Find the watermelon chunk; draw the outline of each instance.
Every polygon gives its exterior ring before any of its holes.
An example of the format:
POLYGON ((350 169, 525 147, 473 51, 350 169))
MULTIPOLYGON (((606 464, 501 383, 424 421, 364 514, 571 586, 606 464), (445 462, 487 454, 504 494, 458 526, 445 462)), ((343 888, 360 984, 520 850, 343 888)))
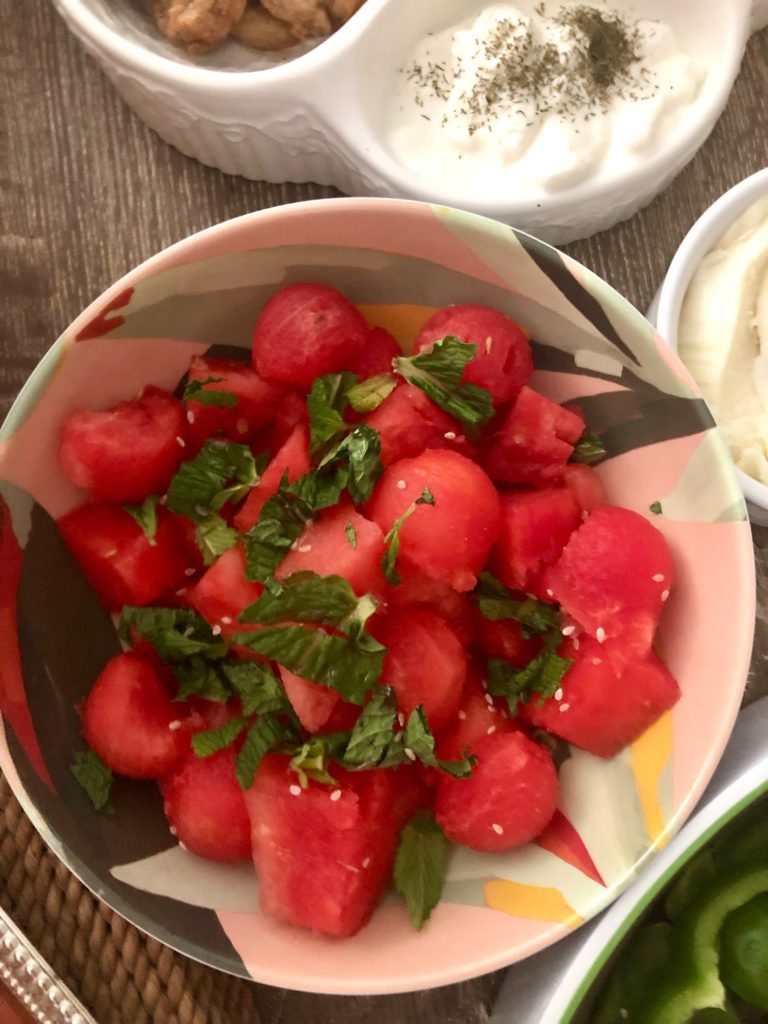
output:
POLYGON ((560 558, 545 575, 545 585, 566 612, 589 634, 599 640, 614 639, 621 642, 612 647, 614 662, 620 664, 649 652, 661 612, 672 588, 674 570, 672 556, 663 534, 641 515, 620 507, 604 506, 596 508, 569 540, 560 558))
POLYGON ((246 564, 244 550, 240 544, 223 553, 207 570, 188 592, 188 602, 210 625, 220 627, 222 636, 226 638, 240 631, 252 628, 239 623, 238 618, 242 611, 257 600, 264 590, 261 584, 247 580, 245 576, 246 564))
POLYGON ((276 493, 286 472, 289 484, 309 472, 311 468, 309 453, 309 434, 307 426, 303 423, 299 423, 267 466, 258 483, 250 492, 247 498, 235 516, 234 525, 239 532, 244 533, 258 522, 264 503, 276 493))
POLYGON ((423 796, 417 774, 411 768, 350 772, 331 764, 330 769, 339 784, 335 787, 309 781, 307 789, 302 790, 286 756, 270 755, 265 757, 245 798, 251 822, 253 857, 259 877, 261 911, 276 918, 329 936, 346 937, 355 934, 368 920, 390 878, 400 830, 423 796))
POLYGON ((477 645, 487 658, 495 659, 502 658, 517 667, 523 667, 537 655, 541 648, 541 640, 537 637, 524 638, 519 623, 513 619, 497 620, 493 621, 485 618, 477 612, 475 620, 477 629, 477 645))
POLYGON ((594 469, 587 465, 578 463, 570 463, 563 468, 561 482, 573 495, 579 508, 584 512, 590 512, 597 507, 608 503, 605 489, 602 481, 594 469))
POLYGON ((306 730, 313 733, 325 726, 340 699, 340 694, 331 688, 296 675, 283 666, 279 666, 280 675, 288 698, 302 725, 306 730))
POLYGON ((486 469, 494 480, 510 483, 529 483, 544 486, 557 482, 574 450, 574 446, 584 431, 584 420, 579 416, 526 386, 521 391, 499 430, 492 439, 485 460, 486 469))
POLYGON ((580 511, 571 493, 564 488, 551 488, 534 491, 520 491, 504 494, 501 498, 501 525, 493 564, 500 579, 509 587, 529 593, 545 596, 540 580, 544 570, 559 558, 572 533, 582 522, 580 511))
POLYGON ((609 758, 634 741, 679 700, 680 692, 677 682, 659 658, 651 652, 626 662, 621 672, 614 667, 614 662, 625 660, 611 656, 620 643, 616 641, 601 644, 586 636, 580 636, 577 650, 572 641, 564 644, 560 653, 574 659, 573 665, 569 668, 555 697, 547 698, 541 705, 535 697, 523 707, 522 714, 531 723, 599 757, 609 758))
POLYGON ((474 448, 465 438, 461 425, 446 414, 426 396, 422 390, 410 384, 400 384, 377 409, 365 417, 365 422, 379 433, 381 445, 381 460, 385 466, 401 459, 417 456, 425 449, 439 449, 446 448, 460 451, 470 457, 474 455, 474 448))
POLYGON ((373 327, 369 331, 364 345, 348 368, 362 380, 392 371, 392 359, 402 354, 400 346, 390 332, 380 327, 373 327))
POLYGON ((483 684, 483 676, 478 666, 472 664, 470 668, 461 696, 456 718, 452 725, 440 734, 436 744, 436 752, 439 757, 448 760, 459 759, 466 750, 475 754, 477 745, 485 736, 512 731, 520 726, 517 721, 510 718, 501 700, 490 697, 483 684))
POLYGON ((557 773, 551 756, 546 747, 533 741, 520 730, 497 732, 475 742, 474 749, 478 759, 470 777, 462 779, 445 776, 440 780, 435 801, 435 816, 445 835, 453 841, 479 851, 492 852, 509 849, 526 844, 539 835, 551 819, 556 809, 559 793, 557 773))
POLYGON ((468 645, 475 636, 475 623, 474 612, 468 595, 454 590, 447 582, 433 579, 413 568, 404 566, 401 570, 401 582, 395 586, 388 585, 383 596, 384 604, 388 612, 401 612, 416 608, 431 610, 446 620, 464 645, 468 645))

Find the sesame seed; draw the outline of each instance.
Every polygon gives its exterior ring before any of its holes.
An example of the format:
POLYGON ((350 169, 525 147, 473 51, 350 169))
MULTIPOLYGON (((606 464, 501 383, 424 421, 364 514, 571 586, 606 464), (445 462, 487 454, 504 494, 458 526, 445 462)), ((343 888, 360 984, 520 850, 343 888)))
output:
POLYGON ((487 693, 485 695, 485 699, 488 704, 491 705, 493 704, 493 697, 491 694, 487 693))
POLYGON ((238 433, 242 435, 247 433, 249 429, 249 424, 247 420, 241 418, 236 421, 236 429, 238 433))
POLYGON ((487 730, 487 735, 491 735, 496 732, 496 727, 495 725, 491 725, 487 730))
POLYGON ((402 490, 406 488, 406 481, 401 479, 397 481, 396 485, 398 489, 402 490))
POLYGON ((222 616, 220 620, 222 624, 227 625, 231 624, 233 620, 230 616, 222 616))
POLYGON ((489 704, 488 707, 488 712, 491 714, 495 714, 497 713, 497 709, 495 705, 496 704, 489 704))
POLYGON ((578 651, 580 646, 580 642, 578 638, 574 636, 573 642, 572 640, 573 647, 575 651, 578 651))
POLYGON ((602 643, 606 640, 606 635, 605 631, 603 627, 598 627, 596 631, 596 638, 598 643, 602 643))
POLYGON ((502 718, 507 719, 509 719, 509 715, 507 711, 506 710, 502 708, 500 713, 501 713, 502 718))
POLYGON ((175 837, 176 835, 177 837, 177 830, 175 826, 171 825, 169 829, 170 834, 175 837))
POLYGON ((554 694, 554 699, 558 701, 562 700, 563 695, 563 691, 562 688, 558 688, 554 694))
POLYGON ((301 787, 295 784, 289 785, 289 794, 296 797, 301 795, 301 787))
POLYGON ((363 869, 366 869, 370 865, 371 859, 370 857, 367 857, 363 860, 362 865, 363 869))
POLYGON ((182 588, 175 591, 175 595, 178 597, 184 597, 186 592, 184 588, 182 588))
POLYGON ((177 435, 176 440, 177 444, 182 448, 186 448, 186 443, 182 437, 178 436, 177 435))
POLYGON ((554 597, 554 594, 552 590, 548 588, 546 591, 547 596, 552 597, 554 597))
POLYGON ((559 712, 563 712, 567 711, 570 707, 570 703, 566 702, 563 702, 559 707, 559 712))
POLYGON ((182 724, 181 720, 174 720, 169 723, 168 728, 171 731, 175 731, 180 728, 182 724))
POLYGON ((336 789, 331 792, 330 796, 330 800, 334 802, 338 801, 341 797, 342 794, 340 789, 336 789))
POLYGON ((655 582, 663 582, 665 578, 663 573, 657 573, 652 576, 652 581, 655 582))
POLYGON ((414 752, 409 748, 404 748, 404 752, 407 757, 412 761, 416 761, 416 756, 414 752))
POLYGON ((496 823, 492 823, 491 827, 494 832, 499 835, 503 835, 504 831, 503 827, 496 823))
POLYGON ((310 543, 306 543, 298 546, 298 553, 306 553, 311 551, 312 547, 310 543))
POLYGON ((456 438, 456 433, 452 431, 448 431, 444 433, 444 438, 448 440, 455 440, 456 438))
POLYGON ((581 517, 582 521, 586 521, 590 513, 586 510, 582 510, 581 513, 581 517))
POLYGON ((457 713, 457 717, 461 720, 466 720, 466 712, 463 710, 459 710, 457 713))
POLYGON ((184 570, 184 575, 188 577, 190 577, 194 575, 196 570, 192 567, 189 567, 184 570))
POLYGON ((117 548, 113 548, 111 549, 102 556, 106 558, 111 558, 115 556, 117 554, 118 550, 117 548))
POLYGON ((187 421, 192 425, 195 421, 195 414, 192 410, 188 410, 186 415, 187 421))
POLYGON ((490 354, 492 346, 492 337, 488 336, 485 340, 484 346, 486 354, 490 354))
POLYGON ((570 625, 562 628, 561 632, 563 636, 570 636, 574 633, 576 628, 575 625, 570 625))
POLYGON ((629 1012, 626 1008, 622 1007, 619 1011, 619 1016, 620 1014, 621 1018, 625 1020, 629 1018, 629 1012))
POLYGON ((187 846, 181 841, 179 841, 179 846, 181 850, 187 851, 187 846))
POLYGON ((670 595, 670 591, 668 590, 664 590, 661 595, 661 600, 662 602, 666 602, 670 595))
POLYGON ((220 625, 217 624, 211 627, 211 631, 214 636, 217 636, 221 634, 222 630, 220 625))
POLYGON ((405 723, 405 718, 404 713, 400 712, 397 716, 397 719, 400 726, 403 727, 405 723))
POLYGON ((602 659, 597 657, 593 657, 591 660, 593 665, 597 666, 601 664, 602 663, 602 659))

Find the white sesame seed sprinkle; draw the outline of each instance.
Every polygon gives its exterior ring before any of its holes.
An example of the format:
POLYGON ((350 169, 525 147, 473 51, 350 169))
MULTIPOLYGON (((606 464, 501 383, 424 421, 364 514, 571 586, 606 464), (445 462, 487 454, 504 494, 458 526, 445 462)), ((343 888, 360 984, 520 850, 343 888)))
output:
POLYGON ((397 716, 398 723, 402 728, 405 724, 405 717, 403 712, 399 712, 397 716))
POLYGON ((249 429, 249 424, 247 420, 241 418, 236 421, 236 429, 239 434, 243 435, 247 433, 249 429))
POLYGON ((489 704, 488 706, 488 710, 490 714, 495 714, 497 713, 497 709, 495 705, 496 704, 489 704))
POLYGON ((331 792, 330 796, 330 800, 335 802, 341 799, 342 794, 340 789, 336 789, 331 792))
POLYGON ((554 694, 554 699, 558 701, 562 700, 563 695, 563 691, 562 688, 558 688, 554 694))
POLYGON ((180 436, 177 436, 176 439, 177 444, 182 448, 186 448, 186 443, 184 439, 180 436))
POLYGON ((493 340, 491 336, 486 337, 484 345, 486 354, 490 354, 493 340))
POLYGON ((107 558, 111 558, 115 556, 117 554, 118 550, 117 548, 113 548, 106 552, 105 552, 103 557, 107 558))
POLYGON ((312 545, 308 543, 304 543, 298 547, 298 553, 306 553, 312 550, 312 545))
POLYGON ((496 725, 491 725, 486 731, 486 735, 491 735, 495 733, 496 729, 496 725))
POLYGON ((406 488, 406 481, 401 479, 397 481, 396 485, 398 489, 403 490, 406 488))
POLYGON ((227 625, 231 624, 233 620, 230 616, 222 616, 220 620, 222 624, 227 625))
POLYGON ((448 431, 444 433, 444 438, 448 440, 455 440, 456 438, 456 433, 453 431, 448 431))
POLYGON ((182 724, 181 720, 174 720, 169 723, 168 728, 171 731, 175 731, 180 728, 182 724))
POLYGON ((460 709, 457 713, 457 717, 461 720, 466 720, 467 715, 465 711, 460 709))
POLYGON ((289 791, 290 795, 297 797, 301 795, 301 787, 295 784, 289 785, 289 791))
POLYGON ((657 573, 652 576, 652 581, 660 583, 665 580, 664 574, 660 573, 657 573))
POLYGON ((559 707, 559 711, 562 712, 566 712, 570 707, 570 703, 566 702, 563 702, 559 707))
POLYGON ((670 591, 668 590, 663 590, 661 596, 661 600, 662 602, 666 602, 670 595, 670 591))
POLYGON ((582 521, 586 521, 589 515, 589 513, 586 509, 581 511, 581 517, 582 521))
POLYGON ((404 750, 405 755, 412 761, 416 761, 416 756, 412 749, 406 747, 404 750))
POLYGON ((190 577, 194 575, 196 571, 193 567, 189 567, 184 570, 184 575, 188 577, 190 577))
POLYGON ((601 626, 597 628, 595 636, 596 636, 597 642, 602 644, 606 638, 606 634, 604 628, 601 626))
POLYGON ((179 841, 179 846, 181 850, 187 851, 188 849, 186 845, 185 845, 183 841, 179 841))
POLYGON ((493 697, 491 694, 487 693, 485 695, 485 699, 487 703, 487 704, 492 705, 493 703, 493 697))
POLYGON ((216 624, 211 627, 211 631, 214 636, 217 636, 221 634, 222 630, 220 625, 216 624))
POLYGON ((578 637, 574 637, 572 642, 574 650, 578 651, 580 647, 580 641, 578 637))
POLYGON ((551 589, 547 588, 546 591, 547 596, 551 598, 554 597, 554 593, 551 589))
POLYGON ((597 657, 593 657, 591 660, 593 665, 597 666, 601 664, 602 663, 602 659, 597 657))
POLYGON ((562 635, 567 637, 572 635, 575 631, 576 628, 575 625, 569 625, 564 627, 563 627, 561 631, 562 635))
POLYGON ((363 860, 362 865, 363 869, 367 869, 370 864, 371 860, 371 857, 367 857, 363 860))
POLYGON ((170 834, 175 837, 176 835, 177 837, 177 830, 175 826, 171 825, 169 829, 170 834))
POLYGON ((195 421, 195 414, 193 410, 188 410, 186 415, 187 421, 192 425, 195 421))
POLYGON ((504 831, 503 827, 496 823, 492 823, 491 827, 494 832, 499 835, 503 835, 504 831))

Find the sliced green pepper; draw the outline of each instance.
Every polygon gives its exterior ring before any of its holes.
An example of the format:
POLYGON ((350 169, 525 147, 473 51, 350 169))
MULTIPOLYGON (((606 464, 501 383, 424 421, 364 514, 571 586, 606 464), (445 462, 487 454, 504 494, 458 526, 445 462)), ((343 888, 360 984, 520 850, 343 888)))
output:
POLYGON ((724 984, 744 1001, 764 1011, 768 1011, 768 892, 763 892, 732 911, 726 918, 720 933, 720 975, 724 984))

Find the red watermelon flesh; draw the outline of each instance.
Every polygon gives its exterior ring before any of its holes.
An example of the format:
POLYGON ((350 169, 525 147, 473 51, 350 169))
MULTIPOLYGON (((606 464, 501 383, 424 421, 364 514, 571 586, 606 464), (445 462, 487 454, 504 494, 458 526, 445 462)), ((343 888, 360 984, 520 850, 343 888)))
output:
POLYGON ((602 481, 594 469, 587 465, 578 463, 570 463, 563 469, 561 482, 573 495, 581 511, 592 512, 596 507, 607 504, 607 495, 602 481))
POLYGON ((392 360, 397 356, 401 355, 401 349, 397 341, 390 332, 380 327, 374 327, 369 330, 365 343, 348 368, 362 380, 392 371, 392 360))
POLYGON ((303 790, 285 755, 269 755, 263 759, 251 789, 244 796, 251 820, 253 856, 258 875, 262 911, 280 920, 330 936, 345 937, 355 934, 368 920, 390 879, 400 831, 423 796, 417 775, 411 768, 350 772, 332 764, 329 769, 339 784, 335 787, 310 781, 303 790))
POLYGON ((501 523, 498 542, 494 556, 494 566, 498 575, 505 584, 513 589, 548 597, 540 583, 543 571, 559 559, 572 533, 582 522, 581 513, 571 493, 564 488, 550 488, 533 491, 516 491, 501 495, 501 523))
POLYGON ((309 433, 306 424, 300 423, 295 427, 286 441, 267 466, 258 483, 250 492, 247 498, 235 516, 234 525, 239 532, 244 533, 258 522, 264 503, 276 493, 285 474, 290 484, 311 470, 309 454, 309 433))
POLYGON ((314 733, 325 726, 340 699, 340 695, 337 691, 294 674, 283 666, 279 666, 280 675, 288 698, 302 725, 308 731, 314 733))
POLYGON ((484 461, 490 476, 495 480, 510 483, 530 483, 543 486, 557 482, 574 450, 574 446, 584 431, 584 422, 581 417, 526 386, 522 388, 500 429, 492 439, 484 461))
POLYGON ((641 735, 666 711, 673 707, 680 695, 679 686, 665 665, 651 651, 627 662, 622 671, 615 669, 613 653, 620 643, 615 641, 603 644, 583 635, 575 642, 567 641, 559 652, 575 660, 563 678, 560 690, 540 704, 535 696, 522 710, 524 717, 533 724, 599 757, 610 758, 641 735))
POLYGON ((226 638, 238 632, 252 628, 237 622, 242 611, 257 600, 263 592, 263 587, 260 583, 247 580, 245 576, 246 565, 243 547, 238 545, 225 552, 211 565, 200 579, 188 592, 189 603, 210 625, 221 628, 221 635, 226 638))
POLYGON ((398 585, 388 585, 383 595, 383 602, 388 612, 401 612, 409 609, 420 608, 431 610, 445 619, 464 644, 469 644, 475 634, 475 623, 472 605, 467 594, 457 592, 446 582, 432 579, 424 574, 412 568, 404 566, 400 571, 401 581, 398 585))
POLYGON ((379 433, 381 446, 381 461, 386 466, 401 459, 417 456, 426 448, 435 449, 445 448, 458 450, 470 456, 474 455, 474 448, 466 439, 460 425, 437 406, 417 387, 407 384, 400 384, 377 409, 365 417, 365 422, 379 433))
POLYGON ((471 664, 462 692, 455 720, 439 737, 436 746, 436 752, 439 757, 448 760, 454 760, 460 758, 466 750, 473 754, 478 742, 488 735, 513 731, 520 726, 516 720, 510 719, 502 701, 493 699, 488 693, 483 683, 483 675, 478 665, 471 664))
POLYGON ((671 552, 662 533, 642 516, 628 509, 612 506, 604 506, 595 509, 568 542, 560 558, 545 575, 544 583, 554 599, 588 633, 599 640, 617 640, 621 643, 612 646, 612 656, 618 665, 649 652, 664 604, 672 588, 674 568, 671 552))

